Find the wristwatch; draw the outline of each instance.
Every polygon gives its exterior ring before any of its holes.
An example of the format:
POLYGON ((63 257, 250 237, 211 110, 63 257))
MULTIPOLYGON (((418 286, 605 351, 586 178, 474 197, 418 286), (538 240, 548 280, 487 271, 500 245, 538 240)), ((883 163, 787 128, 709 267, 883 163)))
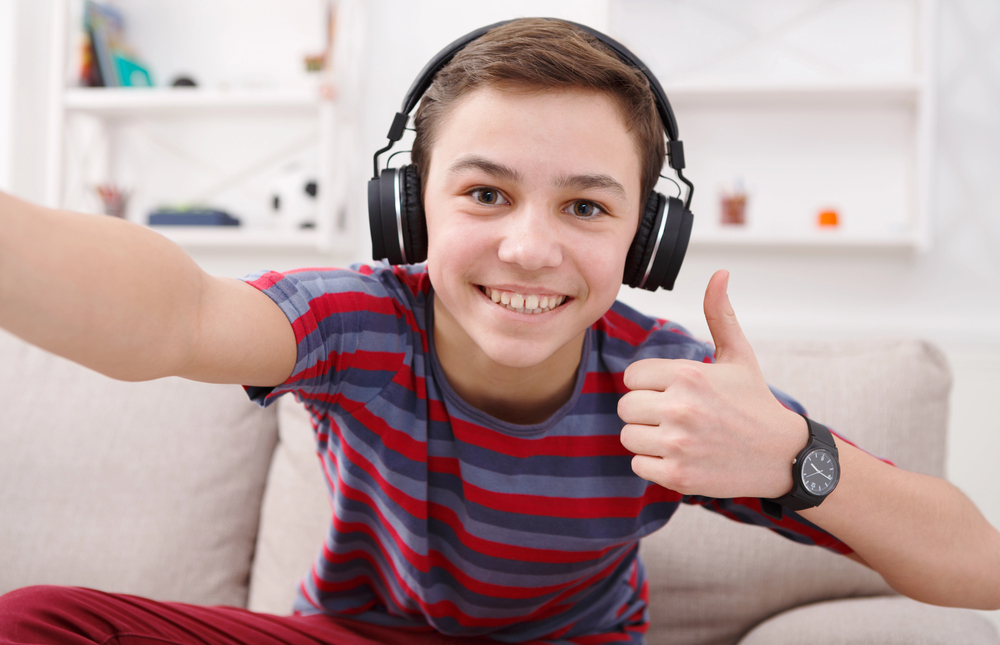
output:
POLYGON ((809 440, 806 446, 796 457, 792 464, 793 488, 787 495, 774 499, 761 499, 761 508, 764 513, 778 521, 783 519, 783 508, 794 511, 802 510, 819 506, 836 487, 840 476, 839 454, 831 432, 827 427, 802 415, 808 426, 809 440))

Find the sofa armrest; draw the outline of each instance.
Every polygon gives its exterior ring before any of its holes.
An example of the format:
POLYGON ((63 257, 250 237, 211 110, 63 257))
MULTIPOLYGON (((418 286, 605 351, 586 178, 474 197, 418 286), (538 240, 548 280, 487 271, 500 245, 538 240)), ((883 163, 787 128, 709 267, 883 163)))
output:
POLYGON ((890 645, 1000 645, 1000 639, 995 628, 987 619, 972 611, 932 606, 899 596, 887 596, 827 601, 804 606, 778 614, 758 625, 739 641, 739 645, 796 645, 805 642, 815 645, 861 645, 865 644, 890 645))

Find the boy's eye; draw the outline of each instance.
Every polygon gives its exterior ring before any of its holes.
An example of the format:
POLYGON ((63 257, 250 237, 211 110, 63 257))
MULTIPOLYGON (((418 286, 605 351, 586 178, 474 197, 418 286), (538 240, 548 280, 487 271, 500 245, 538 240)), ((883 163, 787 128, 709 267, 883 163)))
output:
POLYGON ((496 189, 485 187, 473 189, 470 194, 478 203, 489 205, 502 205, 507 203, 501 193, 496 189))
POLYGON ((571 203, 570 210, 573 215, 584 218, 591 218, 603 212, 603 209, 596 204, 589 201, 582 200, 571 203))

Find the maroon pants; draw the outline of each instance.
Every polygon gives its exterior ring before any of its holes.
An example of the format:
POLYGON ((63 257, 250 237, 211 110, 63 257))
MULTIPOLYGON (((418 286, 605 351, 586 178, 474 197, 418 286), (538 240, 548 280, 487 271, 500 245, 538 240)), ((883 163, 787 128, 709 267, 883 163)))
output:
POLYGON ((485 639, 461 639, 442 635, 436 632, 401 630, 323 616, 274 616, 231 607, 205 607, 180 603, 162 602, 132 596, 71 587, 35 586, 16 590, 0 597, 0 645, 52 643, 61 645, 106 644, 113 643, 135 645, 142 644, 257 645, 460 645, 496 645, 496 641, 485 639))

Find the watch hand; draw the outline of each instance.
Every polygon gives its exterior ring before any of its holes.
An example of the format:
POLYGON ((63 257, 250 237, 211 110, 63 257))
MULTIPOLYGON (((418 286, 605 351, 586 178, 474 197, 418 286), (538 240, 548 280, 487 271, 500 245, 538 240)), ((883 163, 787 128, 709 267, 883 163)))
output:
POLYGON ((804 475, 807 477, 812 476, 818 474, 824 477, 829 480, 832 480, 832 476, 827 475, 821 471, 813 464, 809 464, 816 472, 804 475))

